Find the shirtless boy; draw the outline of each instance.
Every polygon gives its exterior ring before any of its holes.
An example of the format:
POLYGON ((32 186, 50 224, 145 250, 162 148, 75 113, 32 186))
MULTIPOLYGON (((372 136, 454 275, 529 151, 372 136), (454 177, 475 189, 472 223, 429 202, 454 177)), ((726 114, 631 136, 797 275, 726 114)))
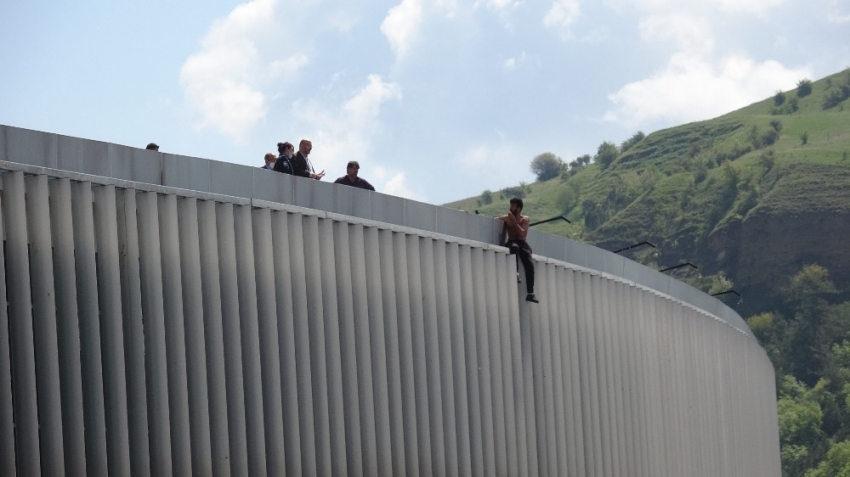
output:
POLYGON ((522 215, 523 201, 519 198, 512 198, 510 201, 510 210, 508 214, 496 218, 505 223, 505 227, 507 231, 508 240, 504 245, 509 248, 511 254, 516 254, 521 262, 525 271, 527 292, 526 301, 537 303, 539 302, 534 293, 534 265, 532 259, 532 250, 526 241, 529 225, 529 219, 527 215, 522 215))

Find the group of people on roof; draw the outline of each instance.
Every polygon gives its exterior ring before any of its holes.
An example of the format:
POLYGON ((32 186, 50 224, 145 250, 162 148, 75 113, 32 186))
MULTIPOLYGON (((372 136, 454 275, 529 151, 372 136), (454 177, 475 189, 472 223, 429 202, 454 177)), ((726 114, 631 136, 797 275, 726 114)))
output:
MULTIPOLYGON (((310 140, 302 139, 296 153, 294 146, 288 142, 278 143, 278 157, 271 153, 265 154, 263 169, 275 171, 302 177, 320 180, 325 176, 325 170, 316 173, 309 159, 309 155, 312 149, 312 144, 310 140)), ((376 189, 366 180, 358 177, 360 166, 357 160, 348 161, 345 175, 337 179, 335 183, 373 191, 376 189)))

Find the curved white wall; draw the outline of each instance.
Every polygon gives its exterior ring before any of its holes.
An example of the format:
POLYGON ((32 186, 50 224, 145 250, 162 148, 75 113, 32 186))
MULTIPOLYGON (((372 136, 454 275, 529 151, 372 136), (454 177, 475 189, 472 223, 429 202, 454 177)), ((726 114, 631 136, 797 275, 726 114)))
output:
MULTIPOLYGON (((0 475, 489 475, 751 476, 780 474, 773 367, 740 318, 717 301, 618 256, 561 239, 534 233, 539 306, 523 302, 524 286, 516 284, 516 261, 504 248, 484 243, 498 231, 492 220, 357 190, 250 170, 252 194, 236 197, 165 186, 162 174, 153 184, 44 168, 43 157, 26 165, 0 161, 0 227, 6 250, 0 261, 0 475), (324 210, 271 202, 258 181, 281 179, 266 193, 302 195, 301 205, 334 202, 324 210)), ((82 152, 81 169, 100 143, 3 127, 0 149, 11 160, 28 144, 34 158, 64 140, 82 152)), ((108 154, 101 166, 116 170, 121 162, 108 154)), ((134 174, 156 175, 139 166, 134 174)))

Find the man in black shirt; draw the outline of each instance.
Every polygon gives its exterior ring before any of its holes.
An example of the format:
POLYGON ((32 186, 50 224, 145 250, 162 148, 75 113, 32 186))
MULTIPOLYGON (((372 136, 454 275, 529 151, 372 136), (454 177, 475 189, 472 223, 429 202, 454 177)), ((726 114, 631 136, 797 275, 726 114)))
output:
POLYGON ((347 175, 339 178, 334 182, 337 184, 341 184, 355 187, 368 190, 375 191, 375 188, 370 183, 363 179, 358 177, 358 172, 360 167, 358 161, 350 161, 347 166, 347 175))

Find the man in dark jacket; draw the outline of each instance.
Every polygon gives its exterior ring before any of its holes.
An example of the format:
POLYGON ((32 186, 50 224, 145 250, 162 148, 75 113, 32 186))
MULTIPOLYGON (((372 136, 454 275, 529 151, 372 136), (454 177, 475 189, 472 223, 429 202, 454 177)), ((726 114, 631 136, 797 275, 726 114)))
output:
POLYGON ((325 174, 324 170, 318 173, 313 173, 308 166, 307 158, 312 150, 312 143, 306 139, 302 139, 299 144, 299 150, 290 160, 293 175, 321 180, 325 174))
POLYGON ((360 167, 358 161, 350 161, 347 166, 347 175, 339 178, 334 183, 339 184, 346 185, 368 190, 375 191, 375 188, 370 183, 363 179, 358 177, 358 172, 360 167))

